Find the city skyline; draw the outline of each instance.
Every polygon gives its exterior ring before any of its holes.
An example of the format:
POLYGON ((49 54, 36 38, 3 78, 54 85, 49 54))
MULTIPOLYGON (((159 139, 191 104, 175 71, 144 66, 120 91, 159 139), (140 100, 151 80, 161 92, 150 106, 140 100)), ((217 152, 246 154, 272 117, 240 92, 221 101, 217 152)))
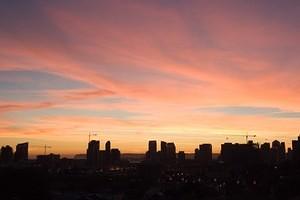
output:
MULTIPOLYGON (((193 152, 198 144, 211 143, 214 153, 220 152, 220 145, 226 141, 242 143, 246 138, 234 135, 255 134, 254 142, 264 143, 278 139, 285 142, 286 147, 291 147, 291 141, 297 137, 300 132, 299 121, 300 117, 299 64, 300 41, 299 36, 300 3, 296 1, 253 1, 249 2, 233 1, 220 2, 210 1, 192 1, 187 4, 182 1, 138 1, 91 1, 87 3, 80 1, 73 1, 71 5, 65 1, 29 1, 24 2, 10 1, 0 2, 0 146, 8 144, 14 147, 17 143, 28 142, 37 146, 46 145, 52 146, 51 152, 69 155, 83 153, 87 147, 88 136, 90 132, 99 134, 91 139, 100 140, 101 149, 108 140, 123 153, 145 153, 149 140, 176 142, 176 151, 193 152)), ((40 154, 44 150, 39 147, 30 147, 30 154, 40 154)))

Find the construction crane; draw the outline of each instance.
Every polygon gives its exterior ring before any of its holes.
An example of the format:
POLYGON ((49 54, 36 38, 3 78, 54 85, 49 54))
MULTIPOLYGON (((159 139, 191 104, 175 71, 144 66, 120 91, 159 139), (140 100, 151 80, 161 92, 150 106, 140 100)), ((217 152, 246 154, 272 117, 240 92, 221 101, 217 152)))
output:
MULTIPOLYGON (((92 136, 97 136, 100 134, 96 133, 101 131, 78 131, 81 132, 88 132, 88 142, 90 142, 92 136)), ((81 135, 85 135, 87 134, 82 134, 78 133, 80 134, 71 134, 74 135, 78 135, 76 136, 81 135)))
POLYGON ((248 134, 234 135, 226 135, 226 139, 228 139, 229 136, 238 137, 245 137, 246 141, 246 143, 248 143, 248 139, 251 137, 254 137, 252 138, 256 137, 256 135, 250 134, 246 133, 248 134))
POLYGON ((33 147, 42 148, 44 148, 44 155, 48 154, 47 153, 47 149, 53 148, 52 147, 45 144, 46 145, 33 145, 33 147))
POLYGON ((99 134, 95 133, 94 133, 90 131, 88 135, 89 139, 89 143, 90 141, 91 136, 97 136, 99 134))

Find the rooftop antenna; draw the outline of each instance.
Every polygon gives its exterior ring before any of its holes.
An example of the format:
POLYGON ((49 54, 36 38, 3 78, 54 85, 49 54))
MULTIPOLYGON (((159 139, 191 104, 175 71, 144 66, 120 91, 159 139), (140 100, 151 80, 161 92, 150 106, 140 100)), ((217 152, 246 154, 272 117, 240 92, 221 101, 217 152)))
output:
POLYGON ((88 135, 89 139, 89 143, 90 141, 91 136, 97 136, 98 134, 97 133, 93 133, 91 130, 88 135))

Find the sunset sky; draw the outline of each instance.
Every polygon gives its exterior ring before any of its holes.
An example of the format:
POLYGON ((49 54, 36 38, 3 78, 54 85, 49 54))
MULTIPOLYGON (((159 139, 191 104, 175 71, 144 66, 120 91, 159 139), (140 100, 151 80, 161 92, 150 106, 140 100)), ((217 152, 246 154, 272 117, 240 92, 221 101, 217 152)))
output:
POLYGON ((157 1, 81 1, 77 0, 21 1, 8 0, 0 2, 0 145, 8 144, 14 147, 16 143, 29 141, 31 155, 42 153, 43 149, 35 146, 46 144, 52 146, 51 152, 67 155, 86 152, 89 130, 100 134, 91 138, 101 140, 101 149, 106 140, 111 140, 112 146, 120 148, 121 152, 142 153, 146 151, 148 139, 171 141, 176 143, 177 150, 192 152, 201 143, 212 143, 214 152, 220 151, 220 144, 226 142, 245 142, 245 137, 231 136, 226 140, 226 135, 256 134, 255 142, 271 142, 275 139, 286 142, 289 147, 292 140, 300 134, 300 0, 282 1, 265 1, 261 0, 247 1, 187 1, 183 0, 157 1))

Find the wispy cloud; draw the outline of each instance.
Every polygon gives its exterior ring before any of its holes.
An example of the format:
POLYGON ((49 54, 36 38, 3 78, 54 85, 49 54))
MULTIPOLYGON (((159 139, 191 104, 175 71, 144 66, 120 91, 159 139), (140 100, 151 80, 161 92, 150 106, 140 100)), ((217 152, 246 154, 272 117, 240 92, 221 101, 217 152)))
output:
MULTIPOLYGON (((19 124, 23 126, 17 133, 28 133, 31 129, 48 131, 48 137, 65 126, 64 120, 75 126, 98 127, 103 124, 115 127, 122 116, 122 126, 138 126, 145 131, 153 126, 164 127, 178 132, 175 141, 180 132, 188 127, 204 127, 208 134, 214 134, 215 129, 239 130, 250 127, 260 129, 293 133, 299 126, 300 97, 299 56, 300 45, 299 30, 300 7, 297 1, 289 2, 275 1, 270 8, 268 1, 254 1, 246 4, 238 1, 223 2, 203 1, 170 1, 162 3, 157 1, 127 1, 123 4, 119 1, 74 1, 70 4, 63 0, 38 2, 33 0, 16 3, 9 1, 0 4, 0 123, 19 124), (62 109, 80 116, 66 118, 56 109, 62 109), (53 122, 43 121, 50 112, 53 122), (136 121, 132 119, 136 113, 142 113, 136 121), (102 116, 96 111, 109 110, 102 116), (57 130, 48 129, 54 123, 57 130), (207 107, 211 105, 226 105, 218 107, 207 107)), ((118 136, 115 132, 111 137, 118 136)))
POLYGON ((200 111, 212 113, 220 113, 228 115, 247 116, 262 116, 278 118, 300 118, 300 112, 289 111, 283 110, 279 108, 273 107, 262 107, 242 106, 224 106, 218 107, 204 107, 196 110, 200 111))

